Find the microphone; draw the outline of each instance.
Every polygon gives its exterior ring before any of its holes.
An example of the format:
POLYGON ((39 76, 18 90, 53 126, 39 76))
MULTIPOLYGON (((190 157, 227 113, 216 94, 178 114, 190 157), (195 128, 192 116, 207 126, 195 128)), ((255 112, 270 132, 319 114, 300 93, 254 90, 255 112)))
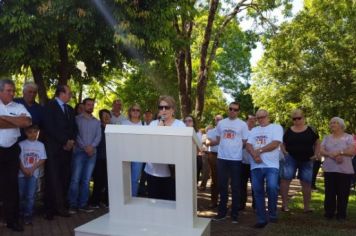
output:
POLYGON ((159 120, 162 121, 164 126, 165 126, 165 124, 166 116, 164 115, 162 115, 159 120))

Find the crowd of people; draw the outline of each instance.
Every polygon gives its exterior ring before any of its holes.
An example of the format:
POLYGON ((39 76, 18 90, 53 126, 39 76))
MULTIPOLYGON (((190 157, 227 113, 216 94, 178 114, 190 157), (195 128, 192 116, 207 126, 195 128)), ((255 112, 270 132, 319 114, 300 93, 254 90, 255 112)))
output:
MULTIPOLYGON (((66 85, 57 86, 54 98, 43 107, 35 101, 37 94, 37 85, 32 82, 25 83, 22 98, 14 98, 15 84, 11 79, 0 80, 0 186, 6 226, 14 231, 23 231, 23 223, 31 225, 34 207, 39 180, 44 172, 44 218, 52 221, 55 216, 68 217, 80 211, 89 213, 100 207, 108 207, 108 187, 106 157, 105 128, 107 124, 145 126, 193 127, 203 147, 197 150, 197 184, 200 179, 199 190, 205 190, 210 177, 211 201, 209 207, 218 211, 213 221, 221 221, 226 219, 229 211, 231 223, 238 223, 239 211, 245 210, 247 199, 247 182, 251 181, 253 204, 257 216, 255 228, 263 228, 269 223, 278 223, 277 204, 279 192, 282 198, 282 211, 291 211, 288 207, 288 193, 291 180, 296 177, 300 178, 304 203, 304 212, 309 214, 313 211, 310 205, 312 189, 315 185, 316 174, 323 159, 325 186, 324 216, 328 219, 335 217, 339 220, 346 219, 347 205, 354 174, 352 160, 355 154, 355 143, 352 135, 345 133, 345 121, 337 116, 330 119, 330 135, 325 136, 321 142, 317 131, 307 124, 303 111, 298 109, 291 113, 292 126, 284 130, 280 124, 271 123, 268 111, 263 109, 247 116, 245 121, 239 118, 240 105, 237 101, 229 104, 226 119, 221 115, 214 116, 214 124, 198 130, 193 116, 186 116, 182 121, 175 118, 176 104, 171 96, 160 96, 157 105, 158 112, 155 117, 150 109, 143 113, 139 104, 132 104, 127 111, 127 118, 122 112, 122 104, 120 99, 113 101, 111 110, 105 109, 99 110, 99 120, 93 115, 95 100, 87 97, 73 109, 68 103, 72 96, 70 87, 66 85), (227 209, 230 190, 232 199, 231 210, 227 209), (89 187, 91 179, 94 183, 92 194, 89 187), (268 204, 266 209, 265 196, 267 196, 268 204)), ((175 200, 174 166, 166 164, 131 162, 131 191, 133 197, 145 197, 168 200, 175 200)))

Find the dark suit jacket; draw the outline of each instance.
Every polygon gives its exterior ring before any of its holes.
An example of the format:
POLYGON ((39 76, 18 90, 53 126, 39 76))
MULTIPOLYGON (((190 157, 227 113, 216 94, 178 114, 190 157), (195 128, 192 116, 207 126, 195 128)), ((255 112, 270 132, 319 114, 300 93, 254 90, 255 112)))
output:
POLYGON ((45 106, 44 111, 44 129, 46 137, 46 142, 51 152, 63 148, 63 147, 69 139, 76 140, 76 134, 77 130, 76 125, 74 112, 73 108, 67 105, 68 113, 68 117, 66 117, 62 109, 58 103, 54 98, 45 106))
POLYGON ((64 151, 63 147, 70 139, 75 140, 76 136, 76 126, 73 108, 67 105, 68 116, 66 116, 57 101, 53 99, 44 107, 44 121, 45 143, 47 155, 47 158, 45 166, 46 175, 45 182, 45 207, 47 216, 56 213, 65 214, 66 200, 69 187, 71 172, 71 163, 72 151, 64 151))

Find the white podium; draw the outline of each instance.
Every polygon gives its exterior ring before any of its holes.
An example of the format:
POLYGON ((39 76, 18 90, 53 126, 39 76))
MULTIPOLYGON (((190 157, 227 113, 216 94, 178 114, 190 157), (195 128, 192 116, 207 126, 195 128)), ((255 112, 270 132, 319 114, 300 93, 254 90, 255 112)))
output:
POLYGON ((138 126, 108 125, 105 132, 106 136, 110 213, 109 213, 75 229, 75 236, 90 235, 122 235, 129 236, 138 235, 167 236, 210 235, 210 219, 197 217, 196 168, 196 147, 200 145, 193 128, 160 127, 138 126), (170 164, 175 164, 176 194, 176 201, 171 201, 136 197, 132 197, 131 190, 130 161, 170 164))

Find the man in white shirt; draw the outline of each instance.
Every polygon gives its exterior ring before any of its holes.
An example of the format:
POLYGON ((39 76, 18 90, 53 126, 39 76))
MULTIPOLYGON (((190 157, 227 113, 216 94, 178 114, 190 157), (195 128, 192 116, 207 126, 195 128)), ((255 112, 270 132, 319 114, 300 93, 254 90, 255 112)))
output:
POLYGON ((275 223, 277 222, 277 211, 278 189, 279 165, 279 147, 283 139, 283 128, 279 125, 270 123, 269 118, 269 113, 265 110, 261 109, 257 111, 256 116, 259 125, 251 130, 246 147, 251 156, 250 165, 251 163, 251 169, 252 187, 254 194, 257 218, 257 223, 253 226, 256 228, 264 228, 268 222, 275 223), (266 213, 265 198, 265 182, 266 186, 268 199, 268 214, 266 213))
POLYGON ((31 125, 31 116, 24 106, 13 101, 15 90, 15 85, 13 81, 8 79, 0 80, 0 191, 3 200, 5 217, 7 223, 7 227, 15 231, 23 231, 23 227, 19 222, 19 198, 18 179, 17 177, 19 169, 19 159, 20 149, 18 145, 18 139, 20 136, 20 128, 24 128, 31 125))
POLYGON ((240 109, 240 104, 236 102, 232 102, 229 106, 228 114, 228 118, 221 120, 217 126, 217 141, 212 143, 212 145, 219 144, 218 153, 217 173, 218 177, 218 187, 220 196, 220 200, 218 208, 218 213, 214 220, 219 221, 226 219, 228 196, 228 187, 229 179, 231 179, 232 203, 231 215, 232 223, 237 223, 238 213, 240 198, 239 190, 241 181, 240 177, 241 173, 242 150, 248 138, 248 128, 245 122, 241 120, 237 117, 240 109))

